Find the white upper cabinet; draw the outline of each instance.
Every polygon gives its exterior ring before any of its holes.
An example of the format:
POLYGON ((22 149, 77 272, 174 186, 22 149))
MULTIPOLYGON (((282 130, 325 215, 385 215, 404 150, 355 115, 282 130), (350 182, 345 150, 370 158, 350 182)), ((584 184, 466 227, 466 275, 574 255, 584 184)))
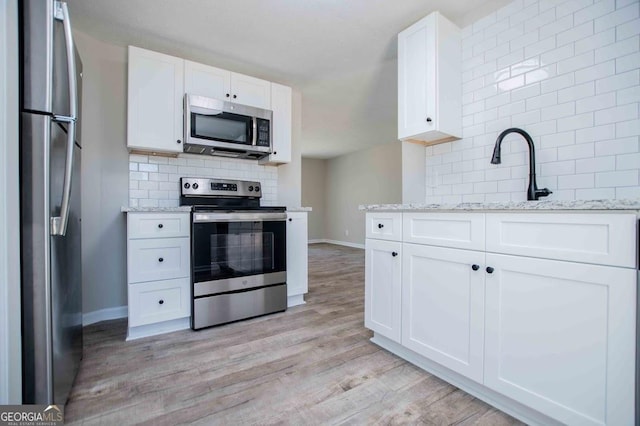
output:
POLYGON ((398 36, 398 139, 403 140, 416 140, 431 144, 445 142, 462 136, 462 125, 461 37, 459 28, 435 11, 403 31, 398 36))
POLYGON ((257 78, 232 72, 231 75, 231 101, 238 103, 264 109, 271 109, 271 83, 257 78))
POLYGON ((281 85, 276 83, 271 83, 271 108, 273 112, 272 129, 272 154, 264 158, 260 163, 275 164, 289 163, 291 161, 292 125, 292 90, 290 87, 281 85))
POLYGON ((127 148, 132 149, 137 149, 167 152, 183 152, 182 142, 183 128, 182 109, 184 89, 183 82, 184 59, 129 46, 127 134, 127 148))
POLYGON ((231 91, 231 80, 229 71, 186 60, 185 61, 185 93, 192 94, 211 98, 222 99, 229 99, 231 91))
POLYGON ((257 78, 190 61, 185 61, 185 93, 229 101, 264 109, 271 109, 271 83, 257 78))

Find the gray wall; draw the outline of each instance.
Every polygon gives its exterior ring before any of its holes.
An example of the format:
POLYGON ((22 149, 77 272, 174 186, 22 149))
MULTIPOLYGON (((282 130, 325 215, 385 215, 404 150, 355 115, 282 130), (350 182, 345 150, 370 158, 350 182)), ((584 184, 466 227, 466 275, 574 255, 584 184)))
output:
POLYGON ((356 244, 364 244, 365 234, 364 212, 358 210, 359 204, 398 203, 402 202, 402 144, 395 141, 386 144, 334 158, 327 161, 326 187, 325 224, 326 239, 356 244))
POLYGON ((18 150, 18 67, 17 0, 0 1, 0 236, 0 311, 0 404, 21 404, 21 392, 20 278, 19 237, 19 202, 18 184, 19 178, 18 161, 19 157, 18 150))
POLYGON ((120 207, 128 204, 128 152, 126 148, 126 119, 127 57, 125 48, 104 43, 81 32, 75 32, 75 39, 83 62, 82 139, 82 213, 83 309, 85 313, 126 305, 126 226, 125 215, 120 212, 120 207))
POLYGON ((326 201, 326 180, 327 160, 319 159, 304 158, 302 161, 302 206, 312 207, 312 211, 308 215, 308 234, 309 240, 316 240, 325 239, 325 221, 326 211, 325 207, 326 201))
POLYGON ((301 176, 302 161, 301 154, 301 126, 302 104, 302 97, 300 92, 294 89, 292 95, 292 149, 291 162, 278 167, 278 204, 290 207, 301 207, 301 195, 302 191, 301 176))

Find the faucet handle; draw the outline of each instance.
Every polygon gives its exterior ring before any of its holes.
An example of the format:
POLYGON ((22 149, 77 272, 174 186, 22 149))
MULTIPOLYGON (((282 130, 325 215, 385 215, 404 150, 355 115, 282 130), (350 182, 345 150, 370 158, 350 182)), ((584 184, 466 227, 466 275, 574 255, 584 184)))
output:
POLYGON ((540 197, 545 197, 550 195, 554 192, 550 191, 548 188, 541 188, 543 189, 538 189, 534 192, 536 192, 536 199, 538 199, 540 197))

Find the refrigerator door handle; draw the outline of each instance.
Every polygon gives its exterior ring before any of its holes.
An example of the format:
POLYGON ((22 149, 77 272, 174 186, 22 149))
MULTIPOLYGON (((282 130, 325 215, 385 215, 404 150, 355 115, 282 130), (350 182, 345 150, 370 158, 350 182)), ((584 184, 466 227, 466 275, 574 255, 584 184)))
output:
POLYGON ((55 8, 55 18, 63 22, 67 57, 69 87, 70 117, 54 116, 54 121, 63 122, 68 123, 67 134, 67 147, 65 167, 64 183, 61 206, 60 216, 51 218, 51 235, 57 235, 64 236, 66 233, 70 207, 70 200, 74 150, 77 110, 78 107, 76 74, 76 67, 73 42, 73 38, 67 4, 64 2, 57 1, 55 8))

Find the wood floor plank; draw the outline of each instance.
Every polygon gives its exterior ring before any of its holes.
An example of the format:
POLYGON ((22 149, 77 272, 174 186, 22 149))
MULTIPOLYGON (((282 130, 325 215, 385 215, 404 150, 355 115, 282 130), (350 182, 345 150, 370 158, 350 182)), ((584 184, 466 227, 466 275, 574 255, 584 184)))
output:
POLYGON ((309 248, 309 291, 307 303, 281 313, 195 332, 188 330, 126 342, 126 320, 109 321, 85 327, 85 352, 80 371, 65 410, 66 422, 75 425, 120 425, 137 424, 160 425, 188 424, 217 425, 271 424, 302 425, 414 424, 515 425, 520 423, 514 419, 371 343, 371 332, 364 328, 364 254, 362 250, 317 243, 309 248))

